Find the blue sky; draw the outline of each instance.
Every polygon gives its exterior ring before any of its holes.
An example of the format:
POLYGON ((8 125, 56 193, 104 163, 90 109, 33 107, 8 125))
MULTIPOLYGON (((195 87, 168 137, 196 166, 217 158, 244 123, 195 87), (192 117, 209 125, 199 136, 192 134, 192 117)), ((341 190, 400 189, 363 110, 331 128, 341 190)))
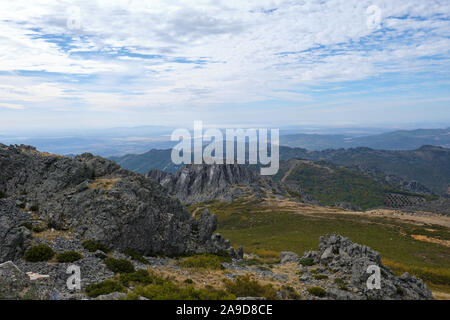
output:
POLYGON ((196 119, 221 126, 261 125, 266 126, 304 125, 337 126, 401 126, 409 123, 450 124, 450 1, 396 0, 340 0, 318 1, 303 0, 213 1, 143 1, 137 0, 39 1, 1 1, 0 9, 0 132, 11 132, 21 126, 32 129, 91 128, 150 125, 188 126, 196 119))

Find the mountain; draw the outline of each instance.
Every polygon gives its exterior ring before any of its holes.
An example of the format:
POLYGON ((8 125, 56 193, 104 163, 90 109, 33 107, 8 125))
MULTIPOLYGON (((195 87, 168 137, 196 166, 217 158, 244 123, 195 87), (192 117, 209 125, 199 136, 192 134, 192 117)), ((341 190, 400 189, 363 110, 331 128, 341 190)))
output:
POLYGON ((294 147, 298 147, 316 151, 328 149, 366 147, 375 149, 390 150, 413 150, 425 145, 441 146, 446 148, 450 148, 450 128, 444 129, 428 129, 406 130, 401 130, 374 135, 366 136, 360 136, 321 134, 294 134, 284 135, 280 137, 280 144, 285 146, 294 147))
POLYGON ((280 158, 286 160, 294 158, 315 161, 325 160, 337 165, 357 168, 363 172, 374 174, 395 175, 407 181, 416 181, 422 184, 437 194, 445 194, 450 195, 448 192, 450 179, 450 149, 432 146, 424 146, 416 150, 410 151, 376 150, 368 148, 358 148, 331 150, 315 151, 309 151, 305 149, 298 148, 280 147, 280 158))
MULTIPOLYGON (((416 150, 409 151, 383 150, 376 150, 368 148, 357 148, 316 151, 309 151, 305 149, 280 146, 280 160, 300 159, 314 161, 327 161, 340 166, 356 168, 365 173, 375 176, 379 175, 394 176, 410 182, 416 181, 437 194, 449 194, 450 172, 450 149, 431 146, 424 146, 416 150)), ((173 164, 171 160, 171 150, 152 150, 144 154, 132 154, 121 157, 114 157, 110 158, 124 167, 133 171, 145 174, 152 169, 156 169, 171 173, 175 173, 181 166, 173 164)))
POLYGON ((202 202, 214 200, 223 201, 229 201, 245 195, 262 196, 264 192, 264 189, 268 189, 271 182, 270 180, 261 176, 244 165, 234 164, 212 165, 201 164, 197 165, 187 165, 181 168, 175 175, 157 170, 151 170, 147 175, 147 177, 154 179, 167 189, 169 193, 174 195, 184 203, 202 202))

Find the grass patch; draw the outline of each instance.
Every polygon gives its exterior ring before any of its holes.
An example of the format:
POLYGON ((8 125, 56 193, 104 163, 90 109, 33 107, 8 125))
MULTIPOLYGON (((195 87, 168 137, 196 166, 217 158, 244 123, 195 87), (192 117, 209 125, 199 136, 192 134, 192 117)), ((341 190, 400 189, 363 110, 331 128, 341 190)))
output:
POLYGON ((437 269, 433 268, 423 267, 407 266, 400 263, 397 263, 389 260, 383 259, 383 263, 388 266, 393 270, 396 275, 400 275, 406 272, 413 274, 425 281, 433 283, 439 285, 443 285, 450 286, 450 268, 441 268, 437 269))
POLYGON ((299 260, 299 264, 303 265, 304 266, 310 266, 314 265, 314 259, 312 258, 303 258, 299 260))
POLYGON ((36 245, 27 250, 24 257, 26 261, 32 262, 36 262, 47 261, 51 259, 55 254, 55 253, 52 248, 46 245, 36 245))
POLYGON ((131 249, 126 249, 124 253, 130 257, 132 259, 136 261, 140 262, 144 264, 149 264, 149 263, 141 254, 136 251, 131 249))
POLYGON ((233 243, 243 245, 245 252, 251 252, 263 248, 273 251, 293 251, 301 256, 305 251, 317 250, 319 236, 336 233, 350 238, 353 242, 368 246, 379 252, 383 259, 397 263, 403 266, 409 266, 404 270, 423 279, 429 283, 448 283, 448 266, 450 262, 450 252, 447 247, 438 244, 414 240, 411 234, 421 234, 444 240, 450 239, 450 232, 448 228, 434 225, 419 226, 385 217, 346 215, 327 212, 321 212, 319 207, 314 211, 299 207, 298 213, 284 211, 283 207, 271 206, 260 201, 247 201, 239 200, 231 203, 217 202, 202 205, 218 216, 219 224, 219 232, 233 243), (309 210, 307 214, 302 214, 302 210, 309 210), (242 220, 243 215, 246 219, 242 220))
POLYGON ((95 252, 99 250, 105 252, 103 253, 107 253, 110 251, 107 247, 96 241, 92 240, 84 240, 82 244, 84 248, 90 252, 95 252))
POLYGON ((205 269, 220 270, 224 268, 221 264, 223 262, 231 262, 231 259, 226 257, 210 254, 205 253, 203 254, 196 255, 189 257, 183 258, 179 264, 182 267, 186 268, 201 269, 205 269))
POLYGON ((104 261, 106 265, 112 272, 117 273, 131 273, 135 272, 135 268, 131 262, 125 259, 106 258, 104 261))
POLYGON ((87 286, 85 290, 87 295, 92 298, 99 297, 97 296, 109 294, 115 292, 126 292, 126 290, 119 282, 112 280, 106 280, 96 284, 91 284, 87 286))
POLYGON ((324 280, 330 278, 326 275, 316 275, 315 274, 314 279, 319 280, 324 280))
POLYGON ((307 291, 311 294, 318 297, 324 297, 326 296, 326 292, 323 288, 319 287, 312 287, 307 289, 307 291))
POLYGON ((238 276, 235 281, 224 279, 224 285, 227 291, 237 297, 263 297, 267 299, 277 299, 276 291, 271 284, 266 285, 262 285, 257 281, 253 279, 248 275, 238 276))
POLYGON ((83 257, 79 252, 73 251, 66 251, 68 252, 59 253, 56 258, 58 262, 63 263, 65 263, 74 262, 83 258, 83 257))

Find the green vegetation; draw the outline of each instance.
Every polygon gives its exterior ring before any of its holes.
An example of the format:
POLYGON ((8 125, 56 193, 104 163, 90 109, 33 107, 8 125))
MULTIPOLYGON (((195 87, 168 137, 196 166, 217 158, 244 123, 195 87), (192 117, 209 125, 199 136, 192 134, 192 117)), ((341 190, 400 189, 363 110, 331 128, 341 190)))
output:
POLYGON ((93 240, 87 240, 82 243, 82 244, 84 248, 90 252, 95 252, 98 250, 108 253, 109 251, 109 249, 105 247, 105 246, 98 242, 93 240))
POLYGON ((135 272, 135 268, 131 262, 125 259, 106 258, 104 261, 106 265, 109 269, 115 273, 131 273, 135 272))
POLYGON ((24 257, 26 261, 33 262, 49 261, 54 255, 55 254, 53 250, 49 246, 45 245, 36 245, 27 250, 24 257))
POLYGON ((94 298, 98 296, 103 295, 109 294, 115 292, 126 292, 126 290, 121 284, 116 281, 112 280, 106 280, 99 283, 95 284, 88 285, 85 290, 88 296, 92 298, 94 298))
POLYGON ((326 292, 323 288, 319 287, 312 287, 307 289, 307 291, 311 294, 318 297, 324 297, 326 296, 326 292))
POLYGON ((0 199, 3 198, 7 197, 6 196, 6 194, 4 192, 0 190, 0 199))
POLYGON ((154 283, 155 284, 162 284, 162 280, 158 277, 152 273, 148 273, 150 272, 142 269, 132 273, 124 273, 120 275, 120 281, 123 285, 128 287, 131 284, 137 284, 146 285, 154 283))
POLYGON ((66 252, 60 253, 56 256, 58 262, 63 263, 74 262, 83 258, 83 257, 79 252, 73 251, 68 251, 66 252))
POLYGON ((284 298, 284 299, 299 300, 301 299, 301 297, 298 293, 293 287, 285 285, 283 285, 280 290, 281 293, 284 298))
POLYGON ((314 279, 318 280, 322 280, 330 278, 326 275, 316 275, 315 274, 314 279))
POLYGON ((223 269, 222 262, 231 262, 231 258, 227 257, 210 254, 204 253, 205 254, 200 254, 185 258, 178 264, 182 267, 187 268, 192 268, 209 269, 218 270, 223 269))
POLYGON ((38 205, 32 205, 30 208, 30 209, 32 212, 36 212, 40 210, 39 209, 38 205))
POLYGON ((376 207, 384 205, 385 197, 385 189, 371 178, 361 173, 342 167, 331 168, 314 164, 304 163, 300 163, 287 177, 286 182, 298 184, 306 193, 311 195, 321 203, 328 205, 333 205, 338 202, 342 202, 351 203, 365 209, 376 207))
MULTIPOLYGON (((354 242, 368 246, 380 253, 385 264, 400 273, 408 272, 425 280, 428 285, 447 285, 450 293, 450 272, 448 268, 450 261, 450 252, 447 247, 433 243, 415 240, 411 235, 423 235, 442 240, 450 240, 450 232, 448 228, 436 225, 417 225, 384 217, 334 214, 326 212, 320 212, 320 208, 309 214, 302 214, 301 209, 297 213, 286 211, 282 208, 262 205, 261 201, 254 200, 248 201, 241 200, 229 203, 219 202, 198 205, 217 215, 219 220, 219 232, 234 244, 244 246, 244 251, 248 253, 255 253, 262 249, 278 252, 283 251, 292 251, 302 256, 305 251, 317 250, 319 236, 335 233, 349 238, 354 242)), ((312 265, 313 261, 299 261, 305 265, 312 265)), ((245 263, 261 264, 261 261, 246 261, 245 263)), ((196 206, 192 205, 188 210, 195 210, 196 206)))
POLYGON ((268 299, 277 299, 276 291, 271 284, 265 285, 261 285, 258 281, 251 279, 249 275, 243 276, 238 276, 236 280, 234 281, 227 279, 224 280, 224 284, 227 291, 234 295, 238 297, 244 297, 248 296, 255 297, 264 297, 268 299))
POLYGON ((20 223, 20 227, 24 227, 31 231, 32 231, 33 227, 32 223, 30 222, 25 222, 21 224, 20 223))
POLYGON ((299 260, 299 263, 304 266, 310 266, 314 265, 314 259, 312 258, 303 258, 299 260))
POLYGON ((131 249, 126 249, 124 253, 130 257, 132 259, 136 261, 140 262, 144 264, 148 264, 149 263, 141 254, 136 251, 131 249))

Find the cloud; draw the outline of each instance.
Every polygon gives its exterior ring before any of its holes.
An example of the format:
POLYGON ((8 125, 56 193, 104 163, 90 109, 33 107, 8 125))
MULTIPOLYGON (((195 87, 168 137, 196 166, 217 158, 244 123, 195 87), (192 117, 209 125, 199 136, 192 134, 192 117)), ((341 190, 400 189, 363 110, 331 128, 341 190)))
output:
POLYGON ((0 108, 4 108, 8 109, 19 110, 24 109, 24 107, 22 105, 6 103, 0 103, 0 108))
POLYGON ((425 74, 448 78, 450 42, 450 2, 443 1, 406 0, 402 1, 380 0, 268 0, 242 1, 228 0, 168 1, 111 0, 61 1, 52 0, 31 2, 18 0, 13 2, 0 2, 0 41, 0 91, 5 102, 15 101, 41 106, 44 101, 52 107, 72 110, 125 112, 129 110, 185 108, 195 106, 205 109, 219 105, 255 103, 271 101, 306 103, 315 99, 317 86, 347 86, 349 82, 402 75, 410 78, 425 74), (366 10, 373 5, 380 9, 381 19, 377 28, 368 28, 367 22, 370 17, 366 10))

